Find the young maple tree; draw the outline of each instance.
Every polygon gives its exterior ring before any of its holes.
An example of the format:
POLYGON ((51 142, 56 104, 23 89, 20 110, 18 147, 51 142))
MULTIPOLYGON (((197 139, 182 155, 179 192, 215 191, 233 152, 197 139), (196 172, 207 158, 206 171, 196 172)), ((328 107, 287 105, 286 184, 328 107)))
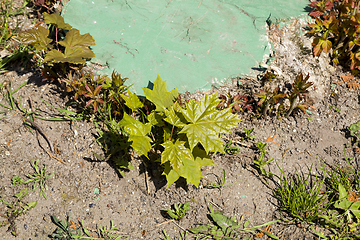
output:
MULTIPOLYGON (((149 158, 148 154, 149 150, 155 153, 161 151, 160 162, 164 168, 163 175, 165 175, 169 186, 175 182, 181 177, 185 178, 188 184, 192 182, 197 188, 202 177, 201 167, 215 164, 209 155, 210 152, 215 153, 219 152, 224 153, 223 141, 219 137, 220 134, 230 133, 231 128, 236 127, 240 119, 235 115, 231 113, 231 108, 221 110, 217 110, 220 101, 217 92, 210 96, 206 95, 198 102, 194 100, 190 100, 182 107, 175 101, 179 94, 177 88, 167 92, 166 85, 166 81, 164 81, 158 76, 154 83, 153 89, 143 88, 146 99, 153 103, 156 108, 141 121, 135 118, 136 114, 129 115, 125 113, 123 119, 118 123, 128 135, 131 142, 131 146, 138 154, 143 155, 149 158)), ((143 106, 136 95, 128 91, 128 96, 122 95, 126 106, 135 111, 143 106)))

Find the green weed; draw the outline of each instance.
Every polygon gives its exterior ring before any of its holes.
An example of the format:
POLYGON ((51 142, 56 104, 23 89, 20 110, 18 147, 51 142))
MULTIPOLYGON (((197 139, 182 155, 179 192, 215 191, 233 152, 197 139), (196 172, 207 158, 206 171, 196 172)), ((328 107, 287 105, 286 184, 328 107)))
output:
POLYGON ((248 220, 242 223, 243 216, 237 221, 233 218, 229 218, 224 215, 221 211, 214 211, 210 203, 209 206, 211 211, 209 215, 212 223, 206 225, 202 225, 195 228, 188 229, 188 231, 197 235, 201 239, 214 239, 218 240, 225 239, 253 239, 249 237, 243 235, 248 233, 255 235, 259 231, 265 234, 269 237, 273 239, 280 239, 273 234, 262 229, 264 227, 269 226, 274 223, 278 222, 278 220, 274 221, 271 221, 267 223, 252 227, 249 227, 250 221, 248 220))
POLYGON ((40 169, 37 165, 39 160, 35 160, 37 161, 32 161, 32 165, 35 171, 36 172, 32 175, 30 174, 26 176, 29 178, 28 180, 24 182, 24 184, 28 184, 29 183, 33 184, 32 189, 32 191, 34 191, 39 188, 40 188, 40 194, 38 195, 42 195, 46 200, 47 198, 45 192, 45 190, 47 190, 46 180, 54 176, 54 173, 49 174, 51 175, 46 175, 46 166, 44 163, 44 167, 40 169))
POLYGON ((256 144, 258 148, 258 152, 260 153, 260 156, 258 160, 255 160, 254 158, 254 164, 258 171, 262 173, 264 176, 268 177, 272 177, 274 174, 265 170, 265 166, 270 163, 274 160, 274 158, 268 159, 270 160, 265 160, 265 156, 269 153, 265 150, 265 148, 267 144, 260 141, 259 140, 256 144))
POLYGON ((83 237, 81 231, 81 229, 71 229, 69 221, 70 221, 70 217, 68 215, 66 219, 67 220, 60 220, 60 222, 54 214, 51 218, 52 222, 57 226, 57 229, 51 234, 51 238, 55 239, 56 240, 62 240, 81 239, 93 239, 90 237, 83 237))
POLYGON ((29 192, 30 191, 26 188, 15 194, 14 196, 16 199, 15 201, 11 203, 5 200, 3 195, 0 195, 0 201, 6 205, 8 209, 5 213, 6 214, 0 214, 0 216, 6 219, 7 220, 1 221, 0 222, 0 227, 3 227, 9 225, 8 230, 12 235, 17 236, 18 234, 17 227, 15 221, 18 217, 26 213, 37 205, 37 201, 27 203, 22 200, 29 192))
POLYGON ((229 140, 224 146, 224 150, 226 154, 230 154, 230 155, 239 153, 241 149, 241 147, 237 146, 232 146, 233 144, 232 140, 229 140))
POLYGON ((175 209, 163 209, 163 211, 167 212, 168 215, 173 219, 177 220, 181 220, 186 213, 190 208, 190 204, 187 202, 184 204, 180 203, 178 204, 174 204, 173 207, 175 209))
POLYGON ((122 233, 120 229, 114 227, 113 222, 114 221, 110 221, 110 228, 104 227, 100 227, 97 232, 99 237, 102 239, 109 240, 116 240, 125 239, 129 238, 129 236, 122 233))
POLYGON ((221 180, 217 175, 213 174, 215 175, 217 179, 216 182, 209 182, 211 183, 206 182, 206 185, 205 183, 204 188, 213 189, 215 188, 220 190, 220 194, 224 187, 230 186, 238 182, 240 182, 239 181, 226 185, 225 186, 226 178, 225 171, 226 170, 222 169, 222 176, 221 180))
POLYGON ((360 121, 359 121, 355 123, 350 125, 351 126, 347 128, 350 133, 350 135, 356 140, 354 141, 360 145, 360 121))
POLYGON ((168 236, 165 230, 164 229, 163 233, 165 237, 163 240, 187 240, 187 232, 180 232, 180 236, 177 238, 175 238, 173 239, 168 236))
POLYGON ((256 138, 256 136, 254 135, 252 135, 252 133, 254 130, 254 128, 247 130, 249 129, 244 128, 245 136, 245 138, 243 139, 248 140, 252 140, 256 138))
POLYGON ((298 221, 303 222, 313 222, 320 217, 318 216, 329 208, 330 203, 327 202, 329 197, 329 193, 322 193, 321 189, 326 178, 320 179, 318 170, 317 169, 315 179, 311 179, 312 164, 306 177, 297 171, 293 176, 286 176, 284 170, 278 167, 281 172, 281 176, 276 176, 280 182, 278 187, 273 192, 274 196, 278 199, 281 209, 289 214, 298 221))
POLYGON ((360 203, 354 194, 350 190, 349 193, 341 183, 338 186, 338 200, 333 203, 333 208, 328 210, 325 214, 319 215, 321 225, 332 231, 334 235, 331 235, 327 238, 324 234, 316 233, 323 238, 320 239, 357 239, 360 237, 360 230, 358 227, 360 224, 360 203))
POLYGON ((83 221, 81 221, 81 225, 76 229, 72 229, 72 227, 70 224, 70 218, 71 217, 67 216, 66 220, 59 220, 55 215, 51 216, 52 221, 58 228, 51 234, 51 238, 57 240, 61 240, 84 239, 97 239, 112 240, 116 240, 127 239, 129 236, 122 233, 120 231, 118 228, 115 228, 112 221, 110 223, 110 228, 104 227, 100 227, 96 232, 97 237, 94 237, 90 232, 84 225, 83 221))
POLYGON ((0 48, 2 49, 6 49, 9 47, 10 43, 8 43, 8 40, 15 34, 18 29, 18 20, 14 29, 10 29, 10 23, 11 17, 13 17, 19 15, 24 14, 24 9, 26 5, 27 5, 29 1, 24 1, 22 6, 19 8, 15 8, 13 5, 13 0, 4 0, 0 2, 0 48))

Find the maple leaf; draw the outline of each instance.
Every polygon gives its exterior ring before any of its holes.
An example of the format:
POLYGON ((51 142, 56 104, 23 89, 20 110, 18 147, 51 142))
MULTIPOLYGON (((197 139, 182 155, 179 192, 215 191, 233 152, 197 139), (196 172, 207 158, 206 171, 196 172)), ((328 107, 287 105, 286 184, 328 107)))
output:
POLYGON ((48 39, 49 31, 49 30, 41 26, 40 26, 36 29, 32 29, 19 33, 19 37, 20 39, 23 44, 30 45, 34 46, 36 50, 41 51, 41 50, 45 50, 52 47, 50 44, 53 40, 49 38, 48 39))
POLYGON ((153 103, 154 103, 156 107, 156 111, 163 111, 173 105, 174 100, 179 96, 177 88, 170 91, 171 92, 167 91, 166 85, 166 81, 163 81, 159 75, 158 75, 156 80, 154 82, 153 90, 147 88, 143 88, 144 93, 147 99, 153 103))
POLYGON ((179 179, 179 177, 183 177, 187 180, 187 184, 191 183, 198 187, 200 181, 203 176, 201 172, 201 166, 214 165, 215 163, 211 159, 207 153, 203 150, 197 147, 193 150, 192 154, 197 157, 194 160, 192 155, 191 159, 187 158, 183 158, 182 161, 183 164, 176 170, 172 168, 169 162, 164 163, 164 170, 163 175, 165 175, 168 183, 168 187, 179 179))
POLYGON ((175 145, 172 141, 167 141, 161 145, 165 148, 161 156, 161 163, 170 162, 170 166, 175 170, 178 170, 182 164, 185 158, 186 159, 190 159, 192 158, 190 149, 189 149, 184 146, 185 142, 183 141, 176 140, 175 145))
POLYGON ((46 56, 44 60, 44 62, 50 62, 52 61, 56 63, 61 62, 67 62, 77 64, 84 64, 86 59, 95 57, 95 55, 90 49, 86 49, 79 47, 75 47, 77 48, 66 48, 64 53, 61 52, 55 49, 52 49, 46 56))
POLYGON ((125 105, 128 107, 133 111, 135 111, 139 108, 143 107, 143 103, 140 101, 137 95, 128 90, 128 92, 127 90, 129 96, 127 96, 123 94, 119 95, 124 99, 125 102, 125 105))
POLYGON ((236 127, 240 119, 236 117, 236 115, 232 114, 230 108, 220 111, 216 109, 220 101, 217 92, 210 96, 205 95, 199 103, 194 100, 190 100, 186 105, 186 109, 181 109, 182 112, 185 118, 189 123, 179 132, 187 135, 191 151, 199 143, 201 143, 207 154, 209 151, 216 152, 224 152, 222 140, 219 138, 219 134, 224 133, 229 133, 231 128, 236 127))
POLYGON ((75 48, 77 47, 86 48, 86 50, 89 46, 93 46, 96 45, 95 42, 94 38, 88 33, 81 35, 78 29, 71 29, 71 30, 67 32, 65 37, 64 40, 60 41, 59 40, 59 44, 67 48, 75 48))
POLYGON ((48 24, 50 24, 56 27, 57 28, 59 28, 67 30, 73 29, 71 25, 64 22, 64 18, 60 15, 55 13, 53 14, 49 14, 45 12, 43 14, 44 18, 44 22, 48 24))
POLYGON ((167 117, 163 120, 177 127, 183 127, 187 124, 184 123, 183 117, 176 113, 172 107, 170 110, 165 110, 165 113, 167 117))
POLYGON ((165 113, 160 112, 156 112, 154 111, 150 113, 147 117, 148 122, 153 126, 158 125, 156 126, 163 127, 164 125, 164 120, 163 122, 164 114, 165 113))
POLYGON ((124 128, 124 131, 130 135, 129 137, 129 141, 132 141, 131 147, 139 154, 148 157, 148 152, 152 149, 151 144, 152 140, 146 135, 149 134, 151 130, 151 125, 149 124, 144 124, 139 121, 136 120, 124 112, 124 114, 123 119, 119 122, 119 126, 124 128))

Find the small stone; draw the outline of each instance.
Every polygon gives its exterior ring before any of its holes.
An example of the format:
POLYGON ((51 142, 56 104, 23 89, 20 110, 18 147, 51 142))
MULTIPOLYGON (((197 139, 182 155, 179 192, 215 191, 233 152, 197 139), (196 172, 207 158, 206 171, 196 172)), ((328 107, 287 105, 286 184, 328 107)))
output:
POLYGON ((5 151, 5 155, 9 156, 10 154, 10 152, 9 151, 5 151))
POLYGON ((28 229, 28 225, 26 224, 24 224, 24 229, 27 230, 28 229))

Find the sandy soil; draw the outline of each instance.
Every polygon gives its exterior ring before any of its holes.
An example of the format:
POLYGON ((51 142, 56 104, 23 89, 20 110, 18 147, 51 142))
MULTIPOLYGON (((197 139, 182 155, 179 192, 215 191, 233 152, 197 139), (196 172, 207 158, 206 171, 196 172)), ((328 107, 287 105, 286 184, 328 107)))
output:
MULTIPOLYGON (((68 214, 78 227, 78 220, 83 220, 86 227, 94 229, 100 226, 109 226, 110 220, 131 239, 161 239, 163 229, 172 237, 178 236, 179 225, 185 229, 210 222, 207 217, 209 200, 228 216, 249 219, 252 226, 280 218, 277 201, 272 194, 271 187, 275 187, 276 183, 269 182, 268 186, 263 183, 263 179, 252 166, 254 160, 258 155, 255 150, 243 146, 239 153, 232 155, 217 154, 212 156, 216 165, 203 168, 204 179, 198 189, 181 181, 167 188, 165 178, 160 176, 156 164, 148 163, 146 170, 140 158, 134 157, 132 163, 135 168, 122 179, 109 162, 98 162, 93 153, 105 155, 95 141, 97 134, 94 124, 90 121, 79 121, 72 125, 68 122, 55 122, 36 119, 36 123, 41 126, 50 140, 55 143, 59 151, 54 156, 62 160, 65 164, 48 155, 45 151, 50 151, 48 143, 40 136, 38 141, 36 135, 31 133, 24 125, 22 112, 14 110, 0 116, 0 142, 0 180, 1 184, 0 193, 9 201, 14 200, 11 196, 21 190, 23 186, 11 186, 11 178, 16 175, 26 179, 26 175, 33 172, 30 161, 39 159, 39 166, 46 164, 48 173, 56 173, 48 181, 47 200, 40 196, 38 190, 27 195, 24 202, 37 201, 37 206, 26 214, 16 219, 19 234, 18 239, 47 239, 56 228, 49 216, 54 215, 63 220, 68 214), (172 204, 190 202, 190 210, 181 221, 175 224, 167 218, 162 209, 169 208, 172 204), (221 190, 204 188, 206 181, 214 182, 222 173, 223 168, 226 173, 226 184, 232 184, 221 190), (145 175, 149 177, 147 182, 145 175)), ((270 135, 276 134, 273 142, 267 142, 268 157, 276 159, 266 169, 279 174, 277 164, 284 167, 285 171, 292 173, 297 169, 306 173, 312 164, 318 167, 322 163, 341 165, 346 163, 344 159, 344 147, 348 157, 352 157, 354 163, 359 159, 348 135, 347 127, 360 120, 359 93, 342 84, 340 75, 346 75, 341 70, 326 65, 326 57, 315 59, 310 55, 302 56, 304 48, 308 48, 310 41, 304 36, 298 37, 296 41, 289 41, 295 32, 289 28, 283 46, 277 45, 279 52, 275 63, 282 73, 281 84, 289 83, 299 71, 310 72, 315 85, 311 92, 315 108, 311 109, 312 115, 299 113, 286 119, 279 120, 275 118, 252 120, 246 113, 238 114, 243 120, 227 139, 235 141, 243 136, 244 130, 254 128, 255 140, 265 142, 270 135), (309 69, 300 69, 300 66, 310 66, 309 69), (312 64, 301 64, 309 60, 312 64), (289 61, 289 55, 295 58, 289 61)), ((14 95, 17 100, 20 96, 22 107, 29 110, 29 99, 44 118, 58 115, 57 110, 49 107, 42 100, 62 109, 69 99, 59 85, 41 80, 39 72, 35 70, 26 72, 15 69, 0 76, 0 84, 4 81, 12 81, 14 90, 25 81, 29 82, 14 95)), ((288 225, 285 221, 271 225, 272 233, 283 239, 314 239, 313 235, 306 226, 288 225)), ((245 84, 239 85, 231 83, 217 90, 226 94, 229 88, 234 92, 243 92, 247 88, 257 87, 256 79, 239 79, 245 84)), ((17 239, 6 231, 8 227, 1 227, 0 233, 5 239, 17 239)), ((0 204, 0 211, 5 211, 5 204, 0 204)), ((253 147, 255 142, 244 142, 253 147)), ((3 98, 0 103, 6 104, 3 98)))

